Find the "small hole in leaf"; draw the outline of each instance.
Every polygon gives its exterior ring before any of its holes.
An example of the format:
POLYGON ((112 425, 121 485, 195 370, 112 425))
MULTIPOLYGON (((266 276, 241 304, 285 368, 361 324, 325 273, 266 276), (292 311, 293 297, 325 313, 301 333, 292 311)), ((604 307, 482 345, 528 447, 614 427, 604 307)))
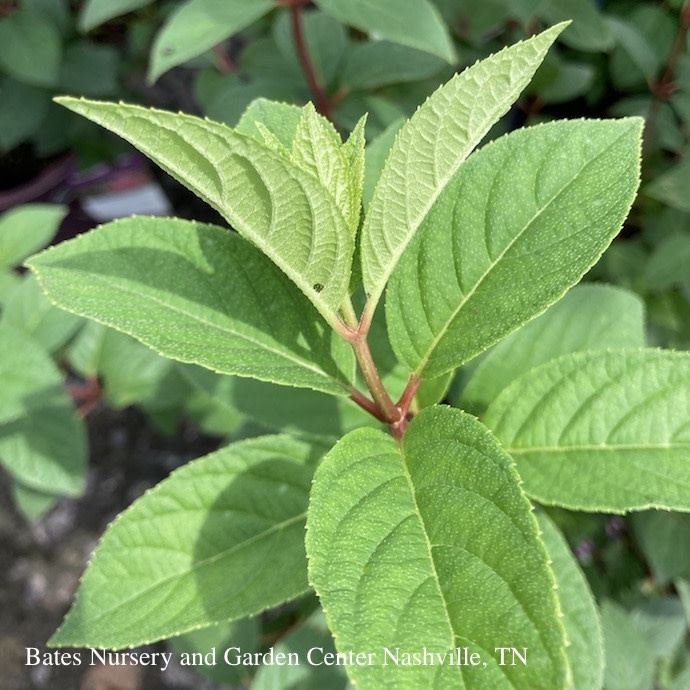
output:
POLYGON ((162 50, 162 54, 166 56, 169 56, 175 53, 175 49, 171 47, 167 47, 162 50))
POLYGON ((323 289, 324 288, 323 284, 319 283, 315 283, 313 286, 313 289, 318 293, 320 293, 323 289))

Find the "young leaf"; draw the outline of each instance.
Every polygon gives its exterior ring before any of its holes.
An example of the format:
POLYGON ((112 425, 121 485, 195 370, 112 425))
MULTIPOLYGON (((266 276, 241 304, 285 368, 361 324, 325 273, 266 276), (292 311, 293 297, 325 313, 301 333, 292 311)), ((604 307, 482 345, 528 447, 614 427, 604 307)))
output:
POLYGON ((354 242, 352 234, 328 191, 312 176, 264 145, 221 124, 190 116, 126 105, 64 98, 57 102, 125 138, 213 207, 241 234, 257 246, 293 280, 328 321, 332 322, 348 290, 354 242))
POLYGON ((473 413, 483 412, 502 390, 523 373, 545 362, 571 352, 644 346, 644 323, 643 304, 640 298, 632 292, 610 286, 590 284, 584 284, 575 287, 543 314, 499 343, 483 357, 463 391, 459 406, 473 413))
POLYGON ((7 471, 26 488, 41 493, 77 496, 83 490, 86 459, 86 436, 83 423, 74 413, 71 400, 64 389, 63 378, 50 358, 37 343, 22 333, 4 324, 0 328, 0 379, 2 383, 2 395, 0 399, 0 461, 7 471))
POLYGON ((441 87, 425 102, 402 128, 392 148, 374 192, 362 229, 362 254, 364 285, 373 305, 377 302, 389 277, 400 257, 434 203, 465 159, 489 130, 509 108, 530 80, 550 46, 566 25, 560 24, 533 38, 506 49, 470 67, 441 87))
POLYGON ((437 9, 429 0, 417 0, 413 3, 403 0, 378 0, 372 3, 365 0, 350 0, 346 3, 339 0, 316 0, 316 4, 325 12, 342 22, 353 26, 363 31, 374 33, 385 39, 393 41, 437 55, 450 63, 455 62, 456 56, 452 41, 437 9))
POLYGON ((80 11, 79 18, 79 27, 81 31, 87 32, 113 18, 129 12, 134 11, 149 4, 154 0, 86 0, 80 11))
POLYGON ((301 117, 302 111, 299 107, 291 104, 273 101, 263 98, 257 98, 251 102, 240 119, 235 129, 236 132, 252 137, 260 142, 266 143, 263 132, 267 129, 280 144, 280 151, 285 155, 289 156, 301 117), (261 125, 264 129, 259 129, 261 125))
POLYGON ((18 265, 25 259, 33 253, 44 247, 57 231, 60 224, 68 211, 67 207, 53 204, 27 204, 10 209, 0 217, 0 265, 11 267, 18 265))
POLYGON ((352 679, 360 688, 504 688, 529 690, 565 688, 568 671, 553 579, 529 502, 521 492, 515 467, 485 427, 470 416, 450 408, 431 407, 423 411, 411 422, 400 447, 389 436, 366 428, 350 433, 330 451, 316 472, 309 507, 306 538, 310 579, 320 598, 340 652, 372 652, 371 664, 346 668, 352 679), (500 647, 529 648, 529 665, 500 666, 500 647), (458 648, 474 654, 477 665, 457 665, 458 648))
POLYGON ((231 373, 289 385, 309 387, 335 394, 345 394, 344 386, 352 378, 353 358, 348 346, 325 327, 309 303, 265 256, 242 238, 223 228, 175 219, 133 217, 113 222, 37 255, 29 263, 50 298, 64 308, 130 334, 169 358, 198 364, 222 373, 231 373))
POLYGON ((565 356, 534 369, 513 382, 489 407, 484 420, 515 460, 527 494, 541 503, 559 505, 570 509, 619 513, 653 507, 690 511, 690 353, 649 349, 643 350, 578 353, 565 356))
POLYGON ((151 62, 147 79, 152 84, 166 71, 203 53, 232 35, 245 28, 271 10, 274 5, 273 0, 253 0, 249 3, 244 0, 188 0, 174 11, 156 37, 152 50, 151 62))
POLYGON ((606 666, 605 671, 605 686, 607 690, 651 690, 653 686, 654 672, 654 661, 651 651, 642 634, 636 627, 626 611, 613 602, 605 601, 602 605, 602 619, 605 643, 606 666))
POLYGON ((62 44, 59 31, 49 19, 38 12, 29 8, 21 8, 0 19, 0 68, 4 72, 20 81, 36 86, 49 87, 57 84, 62 56, 62 44))
POLYGON ((284 436, 272 436, 240 442, 185 465, 134 503, 112 523, 99 544, 84 575, 73 608, 49 643, 56 646, 96 646, 123 648, 183 633, 196 628, 249 616, 297 596, 307 590, 304 527, 313 463, 324 449, 284 436))
POLYGON ((600 617, 586 578, 578 566, 567 543, 551 520, 542 511, 537 516, 543 540, 551 557, 551 564, 556 580, 557 592, 563 613, 563 618, 568 644, 566 650, 572 673, 572 690, 594 690, 602 687, 604 663, 603 641, 600 617))
POLYGON ((437 201, 414 242, 409 246, 392 278, 387 295, 386 314, 392 345, 400 360, 417 375, 435 377, 462 364, 544 310, 564 294, 593 265, 617 233, 631 205, 639 181, 641 119, 634 118, 614 121, 561 121, 517 131, 484 147, 467 161, 437 201))
POLYGON ((291 161, 314 176, 331 194, 335 203, 340 210, 354 239, 358 228, 362 201, 362 192, 364 165, 364 119, 360 120, 347 143, 343 144, 333 125, 325 118, 317 113, 313 105, 309 102, 303 109, 292 144, 291 161))

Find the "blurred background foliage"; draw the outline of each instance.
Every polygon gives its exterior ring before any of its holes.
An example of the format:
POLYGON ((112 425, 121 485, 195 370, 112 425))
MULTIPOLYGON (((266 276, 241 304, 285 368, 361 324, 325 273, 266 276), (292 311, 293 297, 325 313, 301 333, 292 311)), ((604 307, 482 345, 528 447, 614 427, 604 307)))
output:
MULTIPOLYGON (((642 116, 646 119, 641 189, 625 228, 586 279, 627 288, 645 303, 647 344, 687 350, 690 341, 690 4, 685 0, 377 0, 313 0, 0 0, 0 212, 0 343, 4 389, 0 398, 0 458, 11 480, 17 508, 28 520, 39 520, 63 496, 76 496, 83 490, 86 465, 85 419, 100 406, 141 408, 155 427, 168 435, 189 424, 226 441, 282 428, 331 439, 364 421, 347 403, 317 394, 227 377, 166 360, 129 337, 51 307, 35 282, 20 266, 25 258, 51 241, 61 225, 62 238, 96 223, 91 219, 75 224, 83 189, 71 179, 98 164, 112 170, 128 146, 51 102, 54 94, 116 99, 206 116, 233 126, 254 99, 267 98, 301 105, 310 99, 344 134, 368 111, 365 203, 397 130, 423 100, 455 72, 564 18, 573 20, 519 102, 488 137, 556 118, 642 116), (66 174, 43 187, 35 182, 56 171, 66 155, 72 163, 66 174)), ((690 660, 687 643, 690 614, 690 518, 683 514, 649 511, 625 517, 580 514, 550 511, 566 535, 600 602, 606 641, 606 689, 690 688, 690 660)), ((220 222, 160 173, 155 171, 177 215, 220 222)), ((303 605, 305 625, 280 643, 303 645, 325 637, 322 620, 309 617, 314 601, 303 605)), ((249 638, 246 649, 274 635, 252 622, 218 628, 219 641, 234 632, 249 638)), ((473 370, 470 364, 450 388, 456 399, 473 370)), ((285 680, 269 677, 277 668, 261 670, 254 688, 285 680)), ((194 649, 198 635, 174 642, 177 649, 194 649)), ((273 618, 262 626, 281 628, 273 618)))

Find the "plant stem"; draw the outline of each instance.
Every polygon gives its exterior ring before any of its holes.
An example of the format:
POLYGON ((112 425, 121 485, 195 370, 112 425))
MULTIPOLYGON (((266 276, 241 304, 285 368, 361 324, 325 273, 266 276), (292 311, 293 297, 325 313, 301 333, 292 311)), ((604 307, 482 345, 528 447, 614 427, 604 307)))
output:
POLYGON ((370 351, 366 336, 358 332, 351 342, 359 367, 368 389, 384 421, 388 424, 392 424, 399 420, 400 412, 389 396, 382 382, 370 351))
POLYGON ((354 387, 350 387, 350 399, 367 412, 379 421, 385 423, 386 421, 383 417, 377 405, 354 387))
POLYGON ((644 139, 643 150, 647 154, 654 136, 662 102, 668 100, 674 91, 673 77, 684 48, 690 26, 690 5, 685 4, 680 11, 680 23, 662 75, 656 84, 650 84, 650 89, 654 98, 647 119, 647 125, 644 139))
POLYGON ((302 29, 301 14, 301 6, 305 3, 297 1, 289 5, 294 39, 298 57, 313 97, 316 109, 327 119, 331 120, 331 107, 323 89, 316 76, 314 68, 308 52, 302 29))
POLYGON ((356 331, 358 327, 358 318, 355 311, 350 297, 348 296, 344 301, 341 309, 343 321, 347 327, 354 331, 356 331))

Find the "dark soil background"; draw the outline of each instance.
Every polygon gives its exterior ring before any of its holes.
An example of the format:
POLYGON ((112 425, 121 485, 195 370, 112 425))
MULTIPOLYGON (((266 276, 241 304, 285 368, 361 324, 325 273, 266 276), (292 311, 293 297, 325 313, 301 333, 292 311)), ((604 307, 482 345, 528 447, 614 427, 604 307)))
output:
MULTIPOLYGON (((46 652, 45 643, 58 626, 70 605, 81 574, 101 534, 111 520, 147 489, 153 486, 181 464, 214 450, 218 444, 217 440, 201 436, 192 428, 182 428, 174 438, 166 438, 156 433, 138 411, 132 408, 119 411, 98 408, 88 415, 90 455, 86 493, 79 500, 63 499, 38 524, 30 525, 20 517, 13 506, 8 475, 0 469, 0 686, 0 690, 211 690, 222 688, 177 663, 175 656, 165 672, 153 667, 128 667, 88 666, 83 662, 88 655, 82 654, 82 666, 26 665, 26 647, 35 647, 46 652)), ((164 651, 164 642, 149 647, 146 651, 164 651)))

